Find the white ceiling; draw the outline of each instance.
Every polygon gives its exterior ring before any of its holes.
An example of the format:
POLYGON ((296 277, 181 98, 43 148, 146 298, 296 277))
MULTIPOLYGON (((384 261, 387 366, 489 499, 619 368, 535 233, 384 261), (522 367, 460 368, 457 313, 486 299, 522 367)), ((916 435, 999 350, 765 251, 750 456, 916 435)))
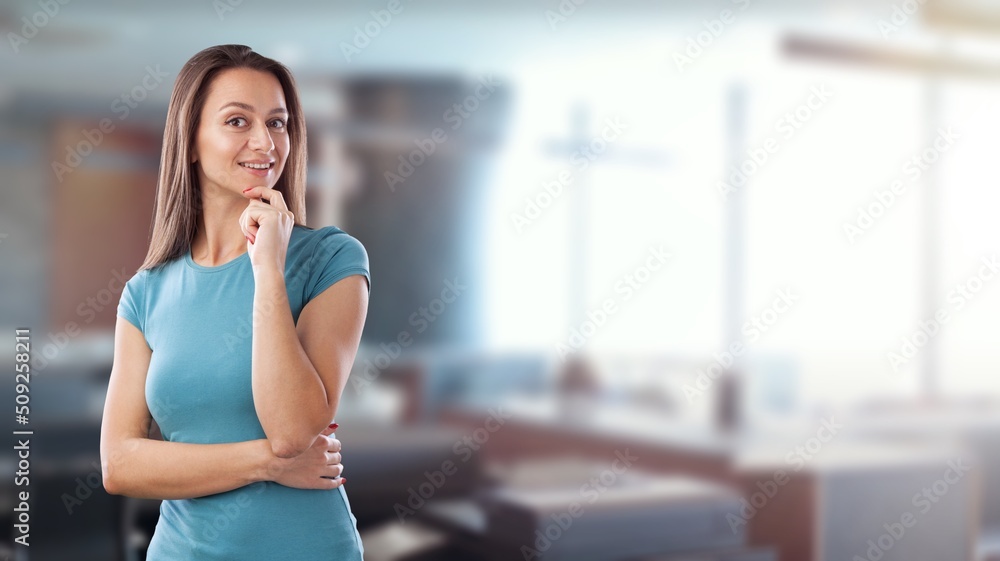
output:
MULTIPOLYGON (((242 43, 288 64, 302 82, 358 73, 455 73, 516 72, 520 66, 547 61, 578 60, 591 54, 617 50, 628 53, 628 46, 642 44, 652 37, 683 37, 700 31, 702 23, 742 0, 718 0, 711 2, 667 0, 401 0, 403 8, 367 47, 348 63, 340 45, 353 39, 357 28, 372 20, 371 10, 384 9, 390 0, 328 2, 312 0, 278 3, 261 0, 198 0, 182 2, 128 2, 124 0, 63 0, 69 2, 15 54, 8 40, 0 48, 0 105, 15 95, 85 97, 106 104, 141 81, 148 66, 159 67, 173 77, 184 61, 203 47, 224 43, 242 43), (574 5, 583 1, 568 18, 553 30, 545 11, 574 5), (239 4, 219 17, 215 5, 239 4)), ((888 16, 893 3, 858 0, 748 0, 747 17, 771 24, 812 29, 830 25, 878 36, 877 19, 888 16)), ((0 7, 0 38, 21 30, 22 20, 41 11, 39 0, 4 0, 0 7)), ((170 86, 152 91, 150 104, 165 104, 170 86)))

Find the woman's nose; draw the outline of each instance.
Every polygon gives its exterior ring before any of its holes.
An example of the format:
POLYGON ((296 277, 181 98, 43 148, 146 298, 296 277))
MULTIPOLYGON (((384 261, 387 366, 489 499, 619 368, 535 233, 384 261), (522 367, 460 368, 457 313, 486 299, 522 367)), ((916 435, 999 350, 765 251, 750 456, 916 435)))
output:
POLYGON ((266 125, 262 124, 254 127, 251 133, 251 137, 249 142, 249 146, 251 149, 266 152, 270 152, 275 147, 269 131, 266 125))

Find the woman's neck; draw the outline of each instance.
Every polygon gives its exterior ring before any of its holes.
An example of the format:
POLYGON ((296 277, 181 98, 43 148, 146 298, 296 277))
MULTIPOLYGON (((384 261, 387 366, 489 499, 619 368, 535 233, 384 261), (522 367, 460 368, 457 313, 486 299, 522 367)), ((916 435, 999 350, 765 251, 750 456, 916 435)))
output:
POLYGON ((202 194, 202 212, 199 213, 197 230, 192 244, 191 253, 193 259, 206 266, 214 266, 228 262, 246 252, 246 239, 239 225, 239 218, 250 202, 246 199, 228 194, 210 195, 202 194))

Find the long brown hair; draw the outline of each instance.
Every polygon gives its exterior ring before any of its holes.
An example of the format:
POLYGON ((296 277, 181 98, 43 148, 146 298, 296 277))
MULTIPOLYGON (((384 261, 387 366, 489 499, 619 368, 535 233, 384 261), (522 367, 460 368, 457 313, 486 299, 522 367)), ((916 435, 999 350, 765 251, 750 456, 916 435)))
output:
POLYGON ((191 161, 191 153, 208 90, 214 77, 225 69, 246 68, 271 73, 277 78, 282 88, 289 115, 287 130, 290 142, 287 161, 274 189, 280 191, 296 224, 306 226, 305 192, 307 151, 305 121, 293 76, 283 64, 261 55, 244 45, 220 45, 205 49, 196 54, 183 66, 176 79, 169 103, 165 127, 149 247, 145 260, 139 270, 155 267, 183 255, 191 248, 201 210, 201 187, 191 161))

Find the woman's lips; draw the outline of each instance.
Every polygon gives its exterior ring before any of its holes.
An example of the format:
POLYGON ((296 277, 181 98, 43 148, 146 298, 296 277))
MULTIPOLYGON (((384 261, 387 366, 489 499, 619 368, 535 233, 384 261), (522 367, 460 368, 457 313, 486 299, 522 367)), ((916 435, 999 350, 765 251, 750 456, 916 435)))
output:
POLYGON ((268 168, 262 169, 258 169, 252 168, 242 165, 238 166, 244 170, 258 177, 265 177, 270 174, 274 167, 273 162, 268 168))

